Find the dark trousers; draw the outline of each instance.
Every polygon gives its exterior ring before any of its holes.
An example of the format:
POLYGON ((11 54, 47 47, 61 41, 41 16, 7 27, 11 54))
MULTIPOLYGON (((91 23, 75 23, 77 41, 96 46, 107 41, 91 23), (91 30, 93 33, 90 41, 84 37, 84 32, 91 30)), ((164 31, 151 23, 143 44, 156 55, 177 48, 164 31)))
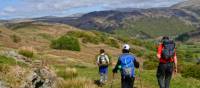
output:
POLYGON ((165 63, 167 64, 160 63, 157 70, 157 75, 158 83, 160 87, 161 88, 170 88, 170 81, 172 77, 173 71, 173 65, 175 64, 171 63, 165 63))
POLYGON ((135 78, 133 77, 134 78, 130 77, 122 77, 121 80, 121 88, 133 88, 134 84, 134 82, 135 78))

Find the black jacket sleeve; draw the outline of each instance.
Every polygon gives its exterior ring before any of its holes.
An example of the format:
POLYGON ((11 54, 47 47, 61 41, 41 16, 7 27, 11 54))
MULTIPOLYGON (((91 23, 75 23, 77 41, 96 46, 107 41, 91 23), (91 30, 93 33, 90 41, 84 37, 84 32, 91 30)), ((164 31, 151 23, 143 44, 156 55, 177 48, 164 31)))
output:
POLYGON ((121 62, 118 58, 118 61, 114 69, 113 68, 113 73, 117 73, 118 70, 121 63, 121 62))
POLYGON ((139 63, 136 59, 136 57, 134 60, 134 64, 135 68, 139 68, 140 64, 139 63))

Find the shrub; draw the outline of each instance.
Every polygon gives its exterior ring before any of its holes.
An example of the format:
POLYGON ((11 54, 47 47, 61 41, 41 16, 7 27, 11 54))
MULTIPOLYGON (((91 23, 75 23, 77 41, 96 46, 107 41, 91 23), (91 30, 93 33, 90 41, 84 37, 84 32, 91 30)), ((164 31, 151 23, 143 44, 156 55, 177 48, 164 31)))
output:
MULTIPOLYGON (((153 41, 146 41, 137 39, 133 39, 133 38, 129 40, 130 43, 134 45, 141 46, 153 51, 156 51, 157 48, 155 47, 156 45, 157 44, 153 41)), ((126 39, 126 41, 127 41, 127 40, 126 39)))
POLYGON ((137 48, 135 47, 136 48, 132 48, 131 47, 130 52, 134 54, 138 57, 142 57, 144 54, 144 50, 142 49, 137 48))
POLYGON ((117 40, 111 38, 107 40, 106 39, 105 44, 106 44, 112 47, 119 48, 120 46, 117 40))
POLYGON ((80 45, 78 39, 70 36, 64 35, 65 36, 61 36, 61 37, 57 39, 52 41, 51 43, 51 47, 55 49, 68 50, 76 51, 80 51, 80 45))
POLYGON ((84 43, 88 43, 99 44, 100 41, 102 40, 101 37, 100 37, 96 35, 97 33, 96 34, 92 32, 87 32, 75 31, 71 31, 69 32, 65 35, 74 36, 72 37, 82 38, 82 42, 84 43))
POLYGON ((85 78, 74 78, 76 79, 72 79, 65 81, 63 81, 59 82, 58 88, 97 88, 93 82, 92 80, 85 78))
POLYGON ((190 36, 186 33, 179 35, 176 39, 176 40, 184 42, 188 40, 189 40, 190 36))
POLYGON ((192 77, 198 79, 200 79, 200 73, 199 75, 200 71, 200 65, 188 65, 181 67, 185 69, 181 69, 182 76, 185 77, 192 77))
POLYGON ((35 55, 34 54, 35 50, 31 47, 24 47, 20 48, 21 49, 17 52, 20 54, 26 57, 31 58, 35 55))
POLYGON ((18 36, 14 34, 15 35, 12 35, 10 36, 12 40, 12 41, 16 43, 21 42, 21 37, 18 36))
POLYGON ((66 79, 70 79, 75 78, 78 76, 77 70, 74 68, 65 68, 67 69, 63 70, 62 69, 57 72, 57 74, 60 78, 61 77, 66 80, 66 79))
POLYGON ((157 56, 156 52, 148 51, 147 51, 144 56, 145 59, 153 62, 157 62, 158 61, 157 58, 156 54, 157 56))
POLYGON ((145 61, 143 64, 143 68, 146 70, 155 70, 157 68, 158 64, 157 62, 149 61, 145 61))
POLYGON ((16 63, 15 59, 11 58, 1 55, 0 56, 0 64, 15 65, 16 63))
POLYGON ((117 36, 117 39, 122 42, 124 43, 128 43, 130 40, 130 38, 128 37, 121 37, 117 36))
POLYGON ((100 38, 99 37, 89 36, 87 37, 83 37, 82 40, 83 43, 88 43, 99 44, 100 40, 100 38))
POLYGON ((19 53, 20 54, 26 57, 32 58, 34 55, 34 53, 30 51, 26 50, 20 50, 19 53))

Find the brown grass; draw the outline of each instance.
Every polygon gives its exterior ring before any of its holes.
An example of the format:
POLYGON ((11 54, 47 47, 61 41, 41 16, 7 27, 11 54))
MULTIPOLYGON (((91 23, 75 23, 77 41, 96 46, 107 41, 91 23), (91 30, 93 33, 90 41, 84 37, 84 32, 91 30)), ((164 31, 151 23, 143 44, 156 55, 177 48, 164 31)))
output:
POLYGON ((58 88, 99 88, 97 87, 96 86, 93 82, 92 80, 85 78, 73 78, 75 79, 71 79, 66 81, 62 80, 59 80, 58 88))

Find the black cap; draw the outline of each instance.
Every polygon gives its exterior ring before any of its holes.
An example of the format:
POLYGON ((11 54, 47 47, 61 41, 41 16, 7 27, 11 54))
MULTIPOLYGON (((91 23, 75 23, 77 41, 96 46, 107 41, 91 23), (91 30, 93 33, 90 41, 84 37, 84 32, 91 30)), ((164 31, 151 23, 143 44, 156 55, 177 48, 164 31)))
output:
POLYGON ((163 36, 162 40, 169 40, 169 37, 167 36, 163 36))

